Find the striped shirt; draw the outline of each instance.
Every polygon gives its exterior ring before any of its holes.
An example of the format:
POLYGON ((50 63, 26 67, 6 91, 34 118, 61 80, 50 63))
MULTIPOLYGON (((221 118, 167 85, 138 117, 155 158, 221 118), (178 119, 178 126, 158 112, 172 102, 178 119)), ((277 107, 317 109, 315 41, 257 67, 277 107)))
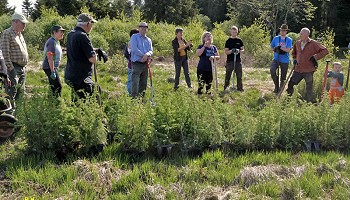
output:
POLYGON ((21 33, 17 34, 15 30, 11 27, 3 31, 1 39, 1 48, 3 55, 8 71, 10 71, 14 68, 12 63, 16 63, 21 66, 25 66, 28 62, 28 54, 27 47, 22 34, 21 33))

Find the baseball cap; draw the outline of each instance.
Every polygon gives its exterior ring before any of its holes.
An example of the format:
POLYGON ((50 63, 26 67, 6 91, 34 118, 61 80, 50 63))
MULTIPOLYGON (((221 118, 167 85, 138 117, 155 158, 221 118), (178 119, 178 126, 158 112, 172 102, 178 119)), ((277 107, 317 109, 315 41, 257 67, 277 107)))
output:
POLYGON ((148 28, 148 24, 145 22, 141 22, 139 25, 139 27, 144 27, 148 28))
POLYGON ((65 31, 65 30, 62 26, 56 25, 55 25, 51 27, 51 33, 59 31, 65 31))
POLYGON ((23 23, 29 23, 29 22, 25 17, 23 14, 15 13, 13 14, 11 19, 14 20, 18 20, 22 22, 23 23))
POLYGON ((91 15, 86 13, 83 13, 79 15, 78 18, 78 22, 90 22, 95 23, 98 21, 94 19, 91 15))

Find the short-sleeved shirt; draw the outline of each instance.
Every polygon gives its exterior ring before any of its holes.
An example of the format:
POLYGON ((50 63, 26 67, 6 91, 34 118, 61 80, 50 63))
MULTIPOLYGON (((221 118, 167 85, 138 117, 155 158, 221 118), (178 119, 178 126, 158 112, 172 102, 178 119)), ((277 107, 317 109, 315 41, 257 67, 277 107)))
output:
MULTIPOLYGON (((282 39, 280 35, 274 37, 270 45, 271 48, 275 48, 275 47, 279 46, 287 48, 292 48, 292 39, 290 37, 286 36, 285 39, 282 39)), ((275 52, 274 53, 274 60, 277 60, 282 63, 289 63, 289 57, 290 57, 288 52, 287 52, 283 54, 279 54, 275 52)))
MULTIPOLYGON (((230 50, 235 48, 237 49, 241 49, 241 47, 245 46, 243 45, 243 41, 239 38, 230 38, 226 41, 225 46, 225 48, 228 48, 230 50)), ((232 54, 227 55, 227 62, 234 62, 234 53, 230 53, 232 54)), ((241 62, 240 54, 239 52, 236 56, 236 62, 241 62)))
POLYGON ((48 62, 47 53, 49 52, 53 53, 54 67, 57 68, 59 67, 60 62, 62 55, 62 49, 60 44, 58 40, 57 41, 54 37, 50 37, 45 44, 44 49, 44 60, 42 66, 43 69, 50 69, 49 63, 48 62))
POLYGON ((67 65, 65 69, 65 80, 68 82, 79 85, 87 78, 92 76, 92 70, 93 72, 92 64, 88 59, 96 55, 88 35, 83 29, 79 27, 75 27, 67 36, 67 65))
MULTIPOLYGON (((215 56, 216 52, 217 54, 217 50, 216 46, 212 45, 209 47, 205 47, 205 49, 202 54, 201 53, 200 59, 198 63, 198 70, 208 71, 212 71, 211 61, 209 60, 210 56, 215 56)), ((199 45, 197 49, 201 49, 203 46, 204 45, 199 45)))

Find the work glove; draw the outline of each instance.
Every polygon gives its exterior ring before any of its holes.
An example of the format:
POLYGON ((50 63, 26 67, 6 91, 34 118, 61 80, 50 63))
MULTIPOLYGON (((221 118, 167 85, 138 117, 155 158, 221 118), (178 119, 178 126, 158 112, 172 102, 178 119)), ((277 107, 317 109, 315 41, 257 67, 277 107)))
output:
POLYGON ((313 66, 317 69, 318 68, 318 64, 317 61, 314 56, 311 56, 309 60, 312 62, 313 66))
POLYGON ((101 61, 101 58, 103 58, 104 63, 107 62, 108 58, 108 54, 107 56, 106 52, 103 51, 102 48, 99 48, 97 51, 99 61, 101 61))
POLYGON ((55 80, 57 77, 56 72, 54 71, 52 71, 50 77, 51 79, 55 80))
POLYGON ((297 65, 297 60, 295 58, 293 61, 293 65, 297 65))

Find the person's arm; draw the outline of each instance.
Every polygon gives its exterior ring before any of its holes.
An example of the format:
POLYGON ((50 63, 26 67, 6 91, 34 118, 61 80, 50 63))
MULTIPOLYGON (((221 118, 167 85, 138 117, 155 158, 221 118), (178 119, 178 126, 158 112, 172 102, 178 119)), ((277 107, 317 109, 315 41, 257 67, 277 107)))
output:
POLYGON ((95 64, 97 60, 97 55, 95 50, 92 45, 90 40, 87 35, 81 35, 79 38, 82 50, 83 50, 85 55, 88 59, 90 63, 95 64))
POLYGON ((282 50, 288 53, 289 52, 290 52, 292 45, 292 39, 289 39, 287 36, 286 38, 286 47, 281 47, 281 51, 282 50))
POLYGON ((317 49, 316 52, 317 50, 316 54, 313 55, 313 57, 317 60, 321 59, 326 56, 329 52, 327 48, 321 44, 315 41, 314 42, 315 48, 317 49))
POLYGON ((298 41, 293 45, 292 56, 295 61, 297 58, 296 59, 297 55, 297 50, 296 46, 298 42, 298 41))
POLYGON ((201 56, 203 53, 205 49, 205 45, 204 45, 200 48, 199 49, 200 46, 197 48, 196 53, 197 56, 201 56))
POLYGON ((10 71, 15 68, 14 67, 11 60, 10 55, 10 43, 11 37, 10 33, 6 31, 7 32, 3 32, 1 40, 1 48, 5 62, 5 63, 7 67, 7 72, 11 72, 10 71))

